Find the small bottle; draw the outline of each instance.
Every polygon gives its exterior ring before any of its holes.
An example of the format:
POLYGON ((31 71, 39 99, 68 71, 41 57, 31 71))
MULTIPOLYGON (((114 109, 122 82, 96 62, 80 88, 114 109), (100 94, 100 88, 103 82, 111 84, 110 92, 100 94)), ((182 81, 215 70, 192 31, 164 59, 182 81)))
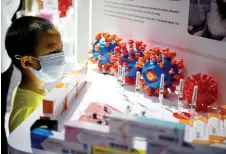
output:
POLYGON ((161 111, 162 109, 162 118, 164 121, 164 110, 163 101, 164 87, 164 74, 161 74, 160 84, 159 89, 159 98, 160 104, 162 108, 161 111))
POLYGON ((192 99, 191 108, 191 117, 195 116, 194 115, 194 113, 196 109, 197 93, 198 93, 198 86, 194 86, 192 99))
POLYGON ((178 109, 180 112, 183 105, 182 103, 183 95, 183 79, 180 79, 179 87, 178 100, 178 109))
POLYGON ((117 79, 118 83, 121 83, 121 71, 122 67, 120 66, 118 66, 118 68, 117 79))
POLYGON ((125 97, 126 97, 125 94, 125 67, 122 67, 122 79, 121 83, 122 91, 122 96, 125 97))
POLYGON ((159 89, 159 98, 161 105, 162 103, 164 91, 164 74, 161 74, 160 84, 159 89))
POLYGON ((121 86, 124 87, 125 87, 125 67, 122 67, 122 79, 121 86))
POLYGON ((135 93, 139 92, 140 88, 140 72, 138 70, 136 73, 136 82, 135 89, 135 93))

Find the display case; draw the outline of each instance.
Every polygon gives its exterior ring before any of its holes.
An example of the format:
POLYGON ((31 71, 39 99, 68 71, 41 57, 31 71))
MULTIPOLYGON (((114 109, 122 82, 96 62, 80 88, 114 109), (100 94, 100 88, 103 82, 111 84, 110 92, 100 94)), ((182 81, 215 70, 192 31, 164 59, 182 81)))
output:
MULTIPOLYGON (((205 1, 181 0, 94 0, 74 0, 68 12, 69 17, 64 18, 65 9, 61 15, 62 25, 57 25, 63 37, 64 48, 67 58, 80 67, 66 73, 61 80, 54 84, 55 88, 51 94, 56 91, 57 95, 51 98, 51 104, 47 98, 43 100, 43 110, 51 105, 51 116, 44 110, 38 115, 40 119, 30 128, 31 143, 33 150, 41 150, 56 153, 140 153, 166 154, 175 153, 191 153, 195 154, 206 153, 212 154, 225 153, 226 149, 226 123, 225 112, 226 92, 225 88, 226 84, 226 25, 225 9, 226 2, 222 0, 205 1), (42 124, 47 125, 45 120, 53 122, 54 128, 42 129, 42 124), (84 90, 81 97, 81 91, 84 90)), ((48 2, 47 8, 51 7, 48 2)))

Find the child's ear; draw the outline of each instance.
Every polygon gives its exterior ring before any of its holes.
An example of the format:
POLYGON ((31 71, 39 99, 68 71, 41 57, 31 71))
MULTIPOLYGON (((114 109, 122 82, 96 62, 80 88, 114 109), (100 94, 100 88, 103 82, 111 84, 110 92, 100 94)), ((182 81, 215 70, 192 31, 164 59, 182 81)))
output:
POLYGON ((21 65, 23 68, 32 69, 40 70, 41 67, 39 61, 36 59, 30 56, 23 56, 21 59, 21 65))

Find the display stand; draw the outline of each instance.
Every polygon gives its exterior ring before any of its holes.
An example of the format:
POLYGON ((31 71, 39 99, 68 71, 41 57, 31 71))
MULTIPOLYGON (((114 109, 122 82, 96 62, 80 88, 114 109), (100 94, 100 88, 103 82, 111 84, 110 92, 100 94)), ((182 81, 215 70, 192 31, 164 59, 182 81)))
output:
MULTIPOLYGON (((219 40, 214 37, 210 38, 206 38, 202 35, 195 34, 190 31, 195 27, 188 21, 189 11, 189 3, 190 5, 190 16, 192 13, 192 5, 187 0, 158 2, 160 0, 127 0, 95 0, 91 1, 87 0, 79 0, 73 3, 76 7, 77 12, 76 15, 77 21, 75 50, 77 62, 87 61, 90 38, 90 34, 88 29, 91 29, 91 36, 93 39, 97 32, 107 32, 116 34, 123 37, 123 41, 127 42, 132 39, 135 40, 141 40, 147 44, 147 48, 155 50, 154 46, 157 45, 161 48, 170 48, 170 51, 175 50, 178 57, 184 59, 185 71, 185 77, 195 74, 200 73, 208 74, 218 81, 219 93, 218 100, 214 103, 222 105, 226 99, 226 95, 221 95, 225 92, 226 80, 226 67, 225 37, 219 40), (91 13, 88 11, 91 6, 91 13)), ((113 107, 120 112, 135 115, 179 123, 185 123, 183 120, 175 118, 174 113, 180 113, 184 112, 193 114, 193 105, 196 105, 198 87, 195 86, 190 109, 182 107, 180 100, 182 96, 182 88, 179 88, 179 93, 170 93, 167 98, 163 99, 164 91, 164 74, 160 74, 160 78, 159 93, 154 95, 158 95, 161 97, 151 96, 145 96, 144 91, 139 89, 139 93, 143 95, 142 99, 134 97, 136 90, 134 86, 128 86, 125 81, 125 70, 121 72, 122 78, 117 81, 117 78, 111 75, 105 75, 97 70, 95 65, 89 65, 88 80, 87 80, 91 87, 80 92, 76 101, 74 101, 72 107, 67 110, 64 114, 57 119, 60 127, 68 120, 79 120, 81 115, 93 101, 101 106, 108 105, 113 107)), ((9 144, 11 152, 33 153, 31 152, 43 153, 43 151, 32 150, 30 146, 30 127, 40 115, 41 108, 39 108, 9 136, 9 144), (23 138, 24 141, 18 143, 18 138, 23 138)), ((204 136, 209 130, 206 126, 208 119, 197 117, 194 120, 192 115, 192 121, 195 129, 191 128, 191 123, 186 125, 185 141, 188 143, 193 142, 200 144, 209 144, 208 136, 204 136), (195 133, 195 139, 190 137, 195 133)), ((133 145, 135 149, 147 150, 147 148, 144 142, 138 142, 133 145)), ((211 146, 220 146, 225 148, 224 144, 211 143, 211 146)), ((198 33, 203 33, 203 30, 198 33)), ((149 143, 150 145, 156 143, 149 143)))

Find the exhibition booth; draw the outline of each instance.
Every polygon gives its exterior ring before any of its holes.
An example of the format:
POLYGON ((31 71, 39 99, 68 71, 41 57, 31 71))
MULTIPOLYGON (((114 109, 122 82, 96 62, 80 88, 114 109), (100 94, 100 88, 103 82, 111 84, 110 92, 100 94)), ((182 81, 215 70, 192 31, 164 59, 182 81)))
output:
POLYGON ((64 154, 103 154, 118 153, 125 154, 129 153, 144 154, 226 154, 226 94, 226 36, 226 0, 220 0, 106 0, 81 0, 65 1, 43 0, 41 7, 25 11, 25 15, 36 15, 51 20, 61 32, 65 55, 68 63, 64 76, 58 81, 47 85, 51 91, 43 99, 42 105, 36 110, 15 130, 9 135, 8 140, 9 149, 11 153, 64 154))

